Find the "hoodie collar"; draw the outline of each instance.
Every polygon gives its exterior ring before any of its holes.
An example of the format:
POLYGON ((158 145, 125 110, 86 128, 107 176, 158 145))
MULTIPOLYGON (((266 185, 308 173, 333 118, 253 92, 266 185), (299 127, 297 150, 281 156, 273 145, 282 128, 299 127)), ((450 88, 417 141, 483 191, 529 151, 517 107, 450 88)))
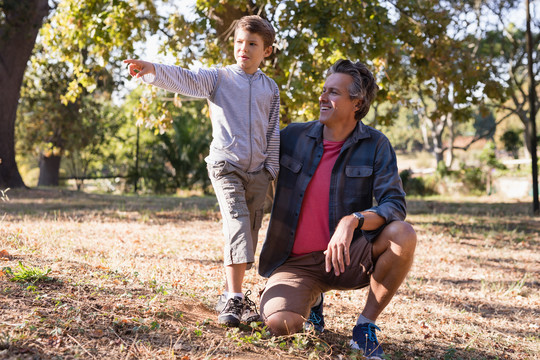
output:
POLYGON ((255 79, 261 75, 262 73, 263 72, 259 69, 253 74, 247 74, 239 65, 235 64, 231 65, 229 65, 229 68, 236 73, 246 79, 250 79, 251 78, 255 79))

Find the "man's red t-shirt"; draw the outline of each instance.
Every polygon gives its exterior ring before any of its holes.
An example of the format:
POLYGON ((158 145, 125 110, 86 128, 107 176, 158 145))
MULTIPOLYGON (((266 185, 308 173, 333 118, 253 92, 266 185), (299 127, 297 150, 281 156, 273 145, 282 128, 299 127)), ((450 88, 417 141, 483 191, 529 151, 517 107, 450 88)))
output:
POLYGON ((323 140, 324 152, 321 160, 310 182, 307 187, 300 212, 294 243, 291 255, 298 256, 317 251, 322 251, 326 250, 330 240, 329 225, 329 196, 331 173, 336 160, 345 141, 338 142, 323 140))

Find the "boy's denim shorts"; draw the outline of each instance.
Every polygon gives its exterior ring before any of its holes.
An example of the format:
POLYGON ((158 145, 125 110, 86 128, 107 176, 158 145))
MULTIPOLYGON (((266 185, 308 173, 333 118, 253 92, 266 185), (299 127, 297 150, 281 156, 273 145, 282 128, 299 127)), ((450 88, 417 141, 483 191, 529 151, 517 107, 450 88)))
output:
POLYGON ((325 254, 321 251, 290 258, 273 272, 268 280, 261 296, 260 303, 261 314, 266 318, 280 311, 285 311, 297 313, 307 319, 311 308, 315 303, 320 294, 330 290, 350 290, 362 288, 369 285, 371 274, 374 268, 374 261, 372 255, 372 244, 362 236, 351 243, 350 250, 350 265, 345 268, 345 272, 336 277, 333 269, 326 273, 325 264, 325 254))
POLYGON ((224 249, 224 265, 248 263, 247 269, 251 268, 254 258, 258 240, 258 233, 262 223, 264 203, 272 176, 265 168, 255 172, 248 173, 225 161, 207 165, 208 171, 219 205, 222 217, 225 240, 224 249))

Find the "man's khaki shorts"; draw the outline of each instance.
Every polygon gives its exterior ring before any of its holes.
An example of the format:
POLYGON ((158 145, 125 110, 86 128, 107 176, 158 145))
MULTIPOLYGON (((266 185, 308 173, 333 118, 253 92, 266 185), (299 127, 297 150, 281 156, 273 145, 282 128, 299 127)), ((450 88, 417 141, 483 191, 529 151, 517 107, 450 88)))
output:
POLYGON ((307 319, 311 308, 321 293, 331 290, 350 290, 362 288, 369 285, 370 277, 374 267, 374 262, 372 256, 372 244, 366 241, 364 237, 361 237, 351 243, 350 251, 351 257, 351 263, 340 276, 335 276, 333 269, 328 274, 325 268, 325 256, 322 251, 296 257, 291 257, 282 265, 275 270, 270 277, 261 296, 260 305, 262 315, 266 318, 277 312, 284 311, 297 313, 307 319))

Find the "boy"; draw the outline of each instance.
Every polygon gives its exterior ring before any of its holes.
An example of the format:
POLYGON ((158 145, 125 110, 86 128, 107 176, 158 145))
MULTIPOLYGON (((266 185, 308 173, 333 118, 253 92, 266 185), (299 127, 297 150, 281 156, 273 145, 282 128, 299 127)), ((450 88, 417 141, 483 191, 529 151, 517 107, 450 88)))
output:
POLYGON ((269 183, 276 178, 279 170, 279 90, 276 83, 259 70, 260 63, 271 54, 275 33, 270 23, 258 16, 244 16, 237 22, 234 38, 234 53, 236 64, 217 69, 213 68, 191 71, 180 67, 155 64, 138 60, 124 60, 129 66, 130 74, 160 88, 194 97, 208 98, 213 131, 213 137, 209 155, 206 159, 209 175, 218 200, 223 220, 223 231, 225 236, 224 259, 226 282, 225 291, 215 309, 219 311, 218 322, 226 326, 238 326, 241 320, 248 322, 259 320, 254 304, 241 290, 245 271, 252 266, 263 214, 263 207, 269 183))

